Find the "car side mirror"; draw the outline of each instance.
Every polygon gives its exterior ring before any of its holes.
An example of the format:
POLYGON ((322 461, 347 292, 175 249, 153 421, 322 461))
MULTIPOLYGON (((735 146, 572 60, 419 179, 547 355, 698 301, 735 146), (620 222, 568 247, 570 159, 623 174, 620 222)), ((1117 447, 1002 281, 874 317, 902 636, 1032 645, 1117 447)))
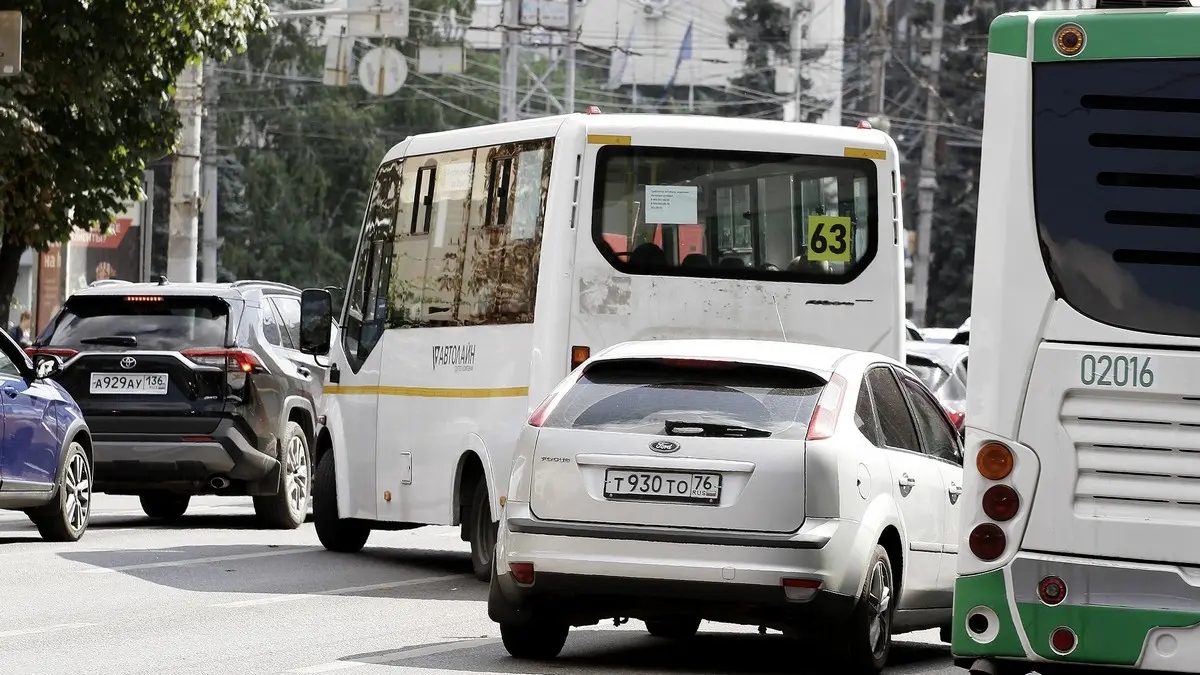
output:
POLYGON ((47 354, 41 354, 36 357, 34 370, 36 379, 47 379, 55 376, 62 372, 63 366, 63 361, 57 355, 47 354))
POLYGON ((300 351, 305 354, 319 356, 329 354, 332 335, 332 296, 327 289, 305 289, 301 296, 300 341, 300 351))

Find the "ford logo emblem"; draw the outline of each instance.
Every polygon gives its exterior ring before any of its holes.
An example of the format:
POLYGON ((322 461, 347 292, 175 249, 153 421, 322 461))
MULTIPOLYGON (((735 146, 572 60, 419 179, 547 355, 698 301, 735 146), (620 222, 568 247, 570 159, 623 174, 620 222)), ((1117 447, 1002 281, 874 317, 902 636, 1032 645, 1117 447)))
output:
POLYGON ((127 356, 120 360, 120 366, 124 369, 129 370, 134 368, 137 363, 133 357, 127 356))
POLYGON ((678 443, 666 440, 658 440, 650 443, 649 448, 654 452, 664 454, 676 452, 680 447, 678 443))

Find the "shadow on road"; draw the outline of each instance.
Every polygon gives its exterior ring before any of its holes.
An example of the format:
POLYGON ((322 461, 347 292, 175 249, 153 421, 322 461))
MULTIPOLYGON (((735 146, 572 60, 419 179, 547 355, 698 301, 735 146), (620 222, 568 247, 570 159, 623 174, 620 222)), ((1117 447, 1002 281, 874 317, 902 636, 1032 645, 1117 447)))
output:
MULTIPOLYGON (((263 522, 252 514, 187 514, 177 519, 168 520, 151 518, 143 515, 111 515, 95 514, 89 523, 89 530, 122 529, 132 528, 147 529, 191 530, 196 529, 227 530, 264 530, 263 522)), ((306 519, 306 523, 312 522, 312 517, 310 513, 306 519)))
MULTIPOLYGON (((471 564, 467 553, 371 546, 356 554, 332 553, 319 546, 269 545, 211 545, 177 546, 155 549, 120 549, 97 551, 63 551, 56 554, 64 559, 92 566, 98 572, 107 570, 159 585, 194 592, 229 594, 311 595, 354 596, 385 598, 476 601, 486 600, 488 586, 470 576, 471 564)), ((232 596, 214 602, 253 604, 256 598, 232 596)), ((221 519, 238 517, 212 516, 221 519)))
MULTIPOLYGON (((749 633, 702 633, 687 641, 671 641, 654 638, 644 633, 640 622, 633 622, 619 631, 573 630, 561 655, 553 661, 537 662, 516 660, 509 656, 497 639, 469 640, 449 644, 411 647, 392 652, 365 654, 342 657, 342 661, 456 672, 519 673, 551 672, 563 675, 621 675, 629 673, 704 673, 708 675, 765 675, 779 673, 814 675, 836 675, 844 670, 844 664, 822 655, 820 645, 811 645, 775 634, 765 636, 749 633)), ((886 672, 902 673, 911 672, 952 671, 948 646, 917 643, 895 642, 886 672)))

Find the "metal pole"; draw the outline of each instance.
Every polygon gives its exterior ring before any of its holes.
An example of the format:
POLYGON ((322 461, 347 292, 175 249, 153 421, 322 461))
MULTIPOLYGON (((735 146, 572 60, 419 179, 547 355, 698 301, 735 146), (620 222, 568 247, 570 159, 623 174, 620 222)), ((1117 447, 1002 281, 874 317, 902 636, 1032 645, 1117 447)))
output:
POLYGON ((799 122, 805 121, 802 112, 803 78, 802 73, 803 0, 793 0, 792 10, 793 14, 792 30, 792 64, 794 83, 793 101, 794 109, 794 121, 799 122))
POLYGON ((936 153, 938 138, 938 93, 943 37, 945 0, 934 0, 930 57, 931 61, 929 79, 927 87, 925 119, 928 125, 924 133, 918 190, 918 225, 913 264, 913 283, 914 291, 912 320, 919 326, 925 326, 928 294, 933 206, 937 188, 936 153))
POLYGON ((520 21, 521 0, 508 0, 505 12, 505 26, 502 51, 504 58, 501 70, 500 121, 513 121, 517 120, 517 92, 519 75, 521 26, 520 21))
POLYGON ((567 0, 567 21, 568 27, 566 49, 566 70, 565 79, 564 106, 567 113, 575 113, 576 103, 576 16, 577 0, 567 0))
POLYGON ((171 281, 195 282, 197 274, 198 203, 200 188, 200 150, 202 115, 202 64, 198 60, 185 66, 177 81, 175 104, 181 120, 173 164, 168 248, 167 275, 171 281))
POLYGON ((143 204, 141 223, 141 263, 139 277, 139 281, 146 282, 150 280, 152 267, 155 183, 155 177, 153 169, 146 169, 144 173, 144 187, 146 194, 146 198, 143 204))
POLYGON ((890 34, 886 16, 887 8, 886 0, 870 0, 871 13, 869 30, 871 34, 870 45, 870 98, 868 104, 870 112, 876 116, 882 116, 884 109, 886 62, 890 34))
POLYGON ((206 107, 203 125, 202 151, 204 199, 203 204, 203 233, 201 243, 201 258, 202 280, 214 284, 217 280, 218 212, 218 183, 217 148, 218 144, 217 107, 219 96, 219 87, 215 65, 211 59, 206 59, 205 64, 205 78, 204 87, 206 107))

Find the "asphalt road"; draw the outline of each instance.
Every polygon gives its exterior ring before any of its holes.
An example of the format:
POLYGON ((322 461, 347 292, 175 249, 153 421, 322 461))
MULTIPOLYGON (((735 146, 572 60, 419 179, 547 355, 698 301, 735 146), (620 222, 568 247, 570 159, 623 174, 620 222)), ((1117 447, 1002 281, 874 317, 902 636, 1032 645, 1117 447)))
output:
MULTIPOLYGON (((455 528, 430 528, 398 533, 373 533, 364 552, 353 555, 332 554, 320 547, 311 523, 287 532, 257 530, 249 500, 198 499, 180 524, 160 527, 143 516, 136 499, 98 494, 90 529, 82 540, 71 545, 42 543, 22 513, 0 512, 0 672, 4 675, 235 675, 297 673, 343 673, 347 675, 431 675, 435 673, 605 675, 664 672, 673 675, 763 675, 769 673, 839 673, 836 663, 804 668, 822 657, 776 633, 760 637, 754 628, 704 623, 701 635, 684 645, 650 638, 639 621, 574 630, 559 660, 545 663, 518 662, 508 657, 486 612, 486 585, 471 578, 466 546, 455 528)), ((889 672, 900 675, 964 673, 951 666, 947 648, 932 631, 898 637, 889 672)))

